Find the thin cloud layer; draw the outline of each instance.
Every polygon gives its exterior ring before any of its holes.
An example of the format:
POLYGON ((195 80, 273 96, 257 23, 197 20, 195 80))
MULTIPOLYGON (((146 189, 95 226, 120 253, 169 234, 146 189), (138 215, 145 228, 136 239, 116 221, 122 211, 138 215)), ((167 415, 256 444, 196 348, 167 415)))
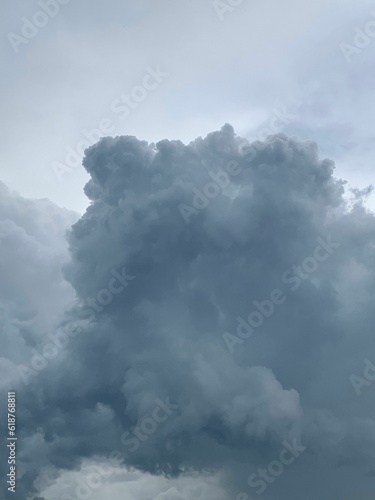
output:
POLYGON ((20 458, 32 478, 46 465, 61 469, 78 469, 83 459, 111 460, 117 452, 118 463, 154 474, 176 476, 185 473, 210 471, 218 475, 226 499, 248 500, 261 492, 266 500, 307 498, 329 500, 361 496, 365 500, 373 494, 373 461, 375 453, 375 423, 370 386, 365 385, 359 398, 350 378, 353 373, 363 374, 365 360, 373 350, 373 272, 375 217, 365 209, 361 192, 350 209, 343 199, 344 183, 334 177, 334 162, 319 159, 317 145, 280 135, 252 144, 236 136, 230 124, 187 145, 177 141, 164 140, 154 145, 129 136, 103 139, 86 151, 84 165, 91 178, 84 191, 92 203, 69 233, 70 261, 64 267, 65 278, 74 288, 79 301, 62 318, 58 331, 75 331, 68 347, 24 388, 20 384, 22 449, 20 458), (273 463, 277 460, 282 466, 282 472, 273 463), (289 466, 280 457, 289 457, 289 466))

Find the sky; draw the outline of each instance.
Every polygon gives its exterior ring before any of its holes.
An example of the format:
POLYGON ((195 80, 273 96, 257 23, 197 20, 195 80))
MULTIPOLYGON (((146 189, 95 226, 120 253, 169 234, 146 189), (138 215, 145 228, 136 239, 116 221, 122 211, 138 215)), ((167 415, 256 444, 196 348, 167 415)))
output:
POLYGON ((347 57, 339 44, 353 45, 357 27, 361 29, 372 19, 373 2, 339 0, 306 2, 244 1, 233 7, 208 0, 134 0, 103 2, 95 0, 72 0, 63 5, 34 36, 21 42, 9 34, 22 37, 23 16, 30 20, 40 8, 37 2, 22 1, 2 7, 1 26, 3 37, 1 56, 7 69, 3 76, 1 98, 4 119, 2 181, 25 196, 51 199, 61 206, 83 213, 88 204, 81 187, 88 179, 78 160, 73 163, 79 165, 59 179, 53 168, 54 162, 65 163, 67 146, 75 149, 85 137, 82 131, 97 129, 103 119, 112 120, 111 135, 134 135, 152 143, 166 137, 188 142, 228 123, 232 124, 239 135, 251 139, 268 126, 276 109, 293 116, 283 126, 288 134, 318 142, 323 154, 337 162, 338 173, 360 188, 371 183, 371 164, 372 138, 369 132, 372 117, 373 89, 372 63, 375 47, 372 37, 363 49, 346 49, 347 57), (125 112, 113 112, 112 103, 142 83, 148 67, 158 67, 168 76, 125 116, 125 112))
MULTIPOLYGON (((375 8, 370 1, 224 0, 22 1, 1 7, 1 55, 4 66, 0 97, 3 111, 2 158, 0 169, 0 364, 0 434, 7 434, 5 403, 9 389, 17 392, 17 491, 13 495, 3 473, 0 484, 0 497, 33 500, 102 499, 155 500, 370 500, 374 490, 375 425, 373 396, 375 375, 373 320, 375 221, 372 182, 375 28, 375 8)), ((0 457, 7 466, 8 450, 3 442, 0 457)))

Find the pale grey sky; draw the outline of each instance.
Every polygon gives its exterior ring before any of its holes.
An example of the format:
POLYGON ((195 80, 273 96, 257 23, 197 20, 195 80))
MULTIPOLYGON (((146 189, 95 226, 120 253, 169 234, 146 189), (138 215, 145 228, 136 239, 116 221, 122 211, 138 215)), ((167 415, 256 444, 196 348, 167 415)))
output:
POLYGON ((189 141, 221 127, 226 121, 233 125, 237 134, 252 138, 272 120, 274 109, 286 109, 297 118, 284 125, 282 130, 303 139, 317 140, 323 154, 335 160, 338 173, 360 187, 371 182, 373 139, 371 133, 372 110, 374 105, 372 60, 375 53, 375 40, 346 59, 340 46, 342 42, 353 43, 356 27, 362 27, 372 19, 370 1, 339 0, 306 2, 288 0, 284 2, 251 0, 225 10, 208 0, 134 0, 103 2, 96 0, 72 0, 59 8, 59 12, 24 43, 9 40, 9 32, 22 37, 23 17, 30 19, 41 9, 38 3, 23 0, 3 7, 1 26, 3 41, 1 52, 4 67, 1 97, 3 124, 1 179, 12 188, 29 197, 47 197, 62 206, 83 212, 88 203, 81 189, 88 178, 81 166, 65 174, 60 183, 52 167, 53 162, 65 162, 67 146, 75 149, 84 138, 82 131, 96 129, 103 119, 112 120, 111 135, 130 134, 152 142, 165 138, 189 141), (123 118, 111 109, 112 103, 141 83, 149 67, 160 67, 168 76, 123 118))

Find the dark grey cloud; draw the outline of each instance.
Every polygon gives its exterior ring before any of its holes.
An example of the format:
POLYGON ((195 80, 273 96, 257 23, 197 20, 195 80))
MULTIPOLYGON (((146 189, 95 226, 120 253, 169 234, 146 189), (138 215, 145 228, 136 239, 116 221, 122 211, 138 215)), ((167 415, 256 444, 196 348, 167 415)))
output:
POLYGON ((236 136, 230 125, 188 144, 165 140, 153 145, 130 136, 102 139, 86 151, 84 165, 91 178, 84 190, 92 204, 69 232, 70 261, 64 267, 64 276, 77 293, 78 303, 65 313, 59 328, 77 332, 69 344, 26 388, 20 385, 22 449, 21 459, 25 470, 51 465, 59 469, 76 469, 84 458, 107 458, 117 449, 124 464, 148 472, 175 476, 188 471, 213 471, 219 474, 228 500, 243 492, 250 498, 256 497, 256 488, 247 484, 248 478, 278 458, 285 446, 303 446, 304 452, 278 476, 273 476, 261 496, 266 499, 310 499, 373 498, 372 472, 375 449, 373 387, 367 384, 358 398, 349 377, 354 373, 363 374, 365 360, 373 351, 373 313, 375 217, 363 205, 363 193, 358 192, 351 208, 343 201, 344 183, 334 177, 334 162, 319 158, 317 145, 279 135, 251 144, 236 136), (253 332, 230 350, 222 334, 238 335, 238 317, 246 319, 259 303, 269 300, 274 289, 285 297, 253 332), (107 287, 114 271, 128 273, 135 278, 98 310, 88 314, 88 301, 107 287), (174 406, 167 419, 159 423, 154 409, 161 403, 174 406), (188 219, 182 215, 181 205, 194 209, 188 219), (145 417, 153 430, 148 435, 142 426, 145 417))

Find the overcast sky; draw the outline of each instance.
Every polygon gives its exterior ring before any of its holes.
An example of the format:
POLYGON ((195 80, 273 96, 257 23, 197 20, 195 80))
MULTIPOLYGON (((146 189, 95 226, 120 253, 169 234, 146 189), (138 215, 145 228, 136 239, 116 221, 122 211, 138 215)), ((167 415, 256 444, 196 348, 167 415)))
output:
POLYGON ((288 134, 317 141, 323 154, 337 162, 337 172, 359 187, 371 183, 373 141, 371 127, 373 103, 373 60, 375 44, 373 39, 362 49, 344 55, 340 43, 353 44, 356 27, 363 28, 371 19, 372 1, 316 0, 312 2, 263 0, 246 0, 226 9, 212 0, 111 0, 110 4, 97 0, 72 0, 61 6, 58 13, 30 39, 10 41, 9 32, 22 37, 23 15, 30 20, 40 8, 37 2, 21 1, 2 6, 1 22, 3 37, 1 55, 4 67, 1 97, 4 124, 2 138, 3 159, 1 168, 2 180, 25 196, 49 198, 61 205, 83 213, 87 203, 81 189, 88 177, 79 166, 59 180, 52 167, 54 161, 65 163, 67 146, 75 148, 85 138, 81 131, 95 129, 105 117, 112 121, 111 135, 131 134, 152 142, 166 137, 188 142, 230 122, 238 134, 250 138, 269 125, 275 110, 286 110, 295 117, 283 125, 288 134), (159 68, 169 75, 125 116, 111 109, 112 102, 141 84, 149 66, 159 68))
MULTIPOLYGON (((1 7, 3 79, 1 97, 3 125, 0 181, 0 398, 4 403, 8 389, 18 391, 18 500, 126 499, 137 500, 371 500, 375 486, 374 319, 375 198, 373 194, 375 7, 368 0, 283 0, 61 0, 19 1, 1 7)), ((0 405, 0 434, 6 433, 5 404, 0 405)), ((0 498, 12 498, 1 475, 0 498)))

